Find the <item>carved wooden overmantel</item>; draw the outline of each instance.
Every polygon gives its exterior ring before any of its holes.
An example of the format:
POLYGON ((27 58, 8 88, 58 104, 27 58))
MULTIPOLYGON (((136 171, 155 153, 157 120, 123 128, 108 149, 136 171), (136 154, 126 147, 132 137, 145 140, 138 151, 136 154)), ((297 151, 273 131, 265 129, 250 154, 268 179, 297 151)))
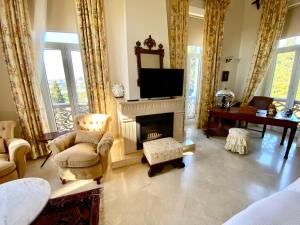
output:
POLYGON ((156 48, 156 41, 153 39, 152 38, 150 34, 148 38, 144 40, 143 45, 147 48, 143 48, 141 45, 141 42, 139 41, 136 42, 135 50, 135 54, 137 58, 137 62, 138 78, 138 87, 139 85, 139 71, 141 67, 142 69, 142 62, 141 55, 143 54, 147 54, 158 55, 159 57, 159 68, 163 68, 164 66, 164 61, 163 63, 164 57, 164 52, 163 45, 161 44, 159 44, 157 49, 153 49, 155 46, 156 48))

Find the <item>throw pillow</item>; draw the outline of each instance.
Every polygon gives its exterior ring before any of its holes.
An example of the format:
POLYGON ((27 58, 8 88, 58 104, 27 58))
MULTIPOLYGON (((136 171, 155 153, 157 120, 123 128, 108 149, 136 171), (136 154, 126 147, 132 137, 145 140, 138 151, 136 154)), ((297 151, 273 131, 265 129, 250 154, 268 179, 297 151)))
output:
POLYGON ((7 153, 5 144, 5 140, 4 139, 0 137, 0 153, 7 153))
POLYGON ((103 132, 101 131, 94 131, 80 130, 76 132, 75 143, 75 144, 82 143, 91 143, 97 145, 100 141, 103 135, 103 132))

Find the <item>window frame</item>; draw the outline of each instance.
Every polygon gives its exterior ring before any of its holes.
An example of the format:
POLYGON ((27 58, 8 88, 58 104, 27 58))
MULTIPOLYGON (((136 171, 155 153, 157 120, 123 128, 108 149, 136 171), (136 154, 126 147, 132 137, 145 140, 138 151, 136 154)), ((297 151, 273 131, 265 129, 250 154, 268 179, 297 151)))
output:
POLYGON ((285 109, 289 109, 293 107, 296 102, 300 102, 295 99, 300 78, 300 45, 295 45, 293 46, 283 47, 279 48, 277 47, 274 53, 274 56, 271 63, 271 67, 267 81, 268 84, 266 90, 265 95, 267 96, 271 96, 271 92, 272 90, 275 73, 276 65, 278 54, 282 53, 291 52, 295 52, 295 54, 292 71, 291 78, 288 90, 287 98, 286 99, 278 98, 274 98, 274 101, 285 102, 286 102, 285 109))
MULTIPOLYGON (((64 69, 65 76, 66 82, 69 98, 69 103, 71 108, 71 112, 73 119, 75 115, 79 114, 79 106, 80 106, 77 95, 75 78, 72 61, 71 55, 71 51, 80 51, 79 44, 67 43, 50 42, 46 42, 43 49, 43 75, 44 81, 42 85, 43 86, 42 90, 42 94, 44 99, 47 116, 49 123, 49 127, 51 131, 58 131, 57 125, 55 120, 55 116, 53 104, 49 87, 48 80, 45 68, 44 59, 44 50, 61 50, 62 61, 64 69)), ((90 105, 87 101, 88 108, 90 109, 90 105)), ((86 92, 88 95, 87 87, 86 85, 86 92)), ((85 82, 86 84, 86 79, 85 82)))

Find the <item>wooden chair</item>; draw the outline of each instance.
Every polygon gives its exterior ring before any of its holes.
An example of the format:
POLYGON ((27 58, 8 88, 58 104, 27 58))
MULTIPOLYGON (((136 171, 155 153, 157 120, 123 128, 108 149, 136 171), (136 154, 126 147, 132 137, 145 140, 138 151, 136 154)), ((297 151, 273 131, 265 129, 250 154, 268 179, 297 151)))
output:
MULTIPOLYGON (((250 101, 248 105, 257 108, 259 110, 268 110, 269 105, 272 104, 272 103, 274 99, 270 97, 262 96, 254 96, 251 101, 250 101)), ((254 131, 261 132, 262 134, 262 138, 264 138, 264 136, 266 129, 266 125, 263 125, 263 130, 249 129, 254 131)), ((246 127, 248 130, 247 125, 248 127, 248 122, 246 122, 246 127)))

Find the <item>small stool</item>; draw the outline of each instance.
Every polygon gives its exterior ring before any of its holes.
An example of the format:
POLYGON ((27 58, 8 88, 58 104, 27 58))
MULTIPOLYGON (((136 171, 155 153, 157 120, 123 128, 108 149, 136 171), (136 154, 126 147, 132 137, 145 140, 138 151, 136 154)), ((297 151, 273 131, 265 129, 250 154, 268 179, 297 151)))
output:
POLYGON ((246 154, 248 153, 248 149, 247 146, 249 133, 247 130, 239 128, 231 128, 230 130, 229 128, 229 133, 227 137, 226 142, 225 149, 229 151, 236 152, 237 152, 240 154, 246 154))
POLYGON ((183 168, 186 166, 183 162, 183 145, 176 141, 175 139, 171 138, 161 138, 163 139, 159 139, 146 142, 143 143, 143 152, 144 154, 142 158, 142 163, 146 163, 147 162, 149 164, 150 168, 148 172, 148 176, 150 177, 154 176, 155 173, 161 171, 165 165, 170 164, 172 164, 174 168, 175 167, 179 168, 183 168))

